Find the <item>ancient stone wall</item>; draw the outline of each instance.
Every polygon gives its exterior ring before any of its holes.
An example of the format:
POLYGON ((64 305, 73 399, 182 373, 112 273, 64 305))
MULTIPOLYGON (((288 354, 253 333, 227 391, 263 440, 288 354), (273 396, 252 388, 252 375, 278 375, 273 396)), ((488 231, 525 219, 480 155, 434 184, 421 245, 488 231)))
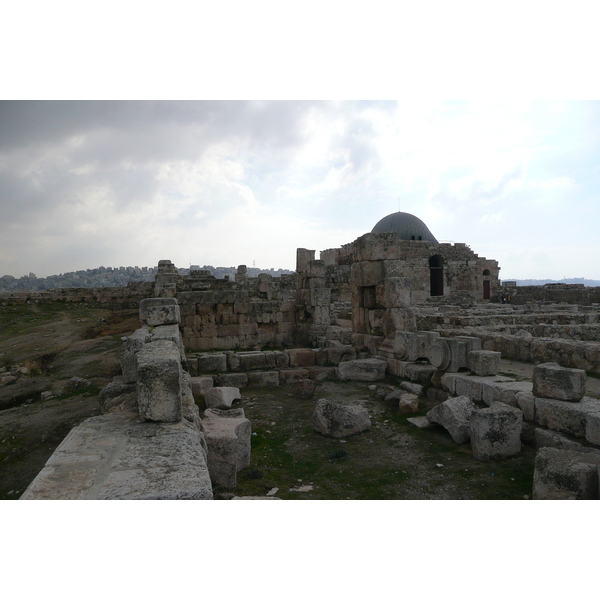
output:
POLYGON ((559 303, 576 304, 584 306, 588 306, 596 304, 600 304, 600 287, 586 287, 582 284, 547 284, 542 286, 528 286, 506 287, 502 291, 510 294, 512 304, 520 305, 530 303, 559 303))

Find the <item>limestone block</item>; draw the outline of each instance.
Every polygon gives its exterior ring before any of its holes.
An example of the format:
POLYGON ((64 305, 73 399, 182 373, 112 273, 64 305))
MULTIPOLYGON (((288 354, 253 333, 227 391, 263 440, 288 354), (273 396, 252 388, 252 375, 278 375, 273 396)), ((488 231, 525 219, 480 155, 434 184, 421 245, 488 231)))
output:
POLYGON ((237 368, 241 371, 246 371, 258 369, 263 369, 268 367, 267 357, 264 352, 258 351, 254 351, 250 352, 243 352, 235 353, 239 362, 239 367, 237 368))
POLYGON ((248 385, 248 373, 223 373, 215 376, 214 380, 217 385, 224 387, 233 387, 242 388, 248 385))
POLYGON ((426 415, 428 420, 432 423, 437 423, 446 429, 454 441, 458 444, 463 444, 468 442, 470 438, 470 422, 471 414, 476 408, 475 404, 469 397, 463 396, 451 398, 430 410, 426 415))
POLYGON ((213 388, 214 382, 212 377, 204 376, 200 376, 198 377, 192 377, 190 381, 193 396, 198 397, 205 394, 209 389, 213 388))
POLYGON ((318 432, 324 435, 337 438, 347 437, 370 429, 371 425, 367 409, 358 404, 346 405, 323 398, 319 400, 311 418, 311 425, 318 432))
POLYGON ((337 370, 338 378, 342 380, 363 381, 377 381, 385 378, 385 372, 387 365, 386 361, 371 358, 365 359, 342 362, 338 365, 337 370))
POLYGON ((167 340, 171 341, 177 345, 179 349, 182 362, 186 360, 185 350, 178 325, 174 324, 167 325, 155 326, 151 332, 151 341, 163 340, 167 340))
POLYGON ((453 373, 445 373, 441 378, 440 382, 444 390, 448 391, 451 394, 455 394, 456 386, 456 382, 458 378, 457 374, 453 373))
POLYGON ((473 456, 476 460, 484 461, 505 459, 520 454, 521 450, 521 434, 523 422, 523 415, 521 410, 497 401, 488 408, 472 411, 470 422, 470 437, 473 456))
POLYGON ((403 414, 413 414, 419 411, 419 404, 418 395, 409 393, 405 393, 401 395, 398 405, 399 412, 403 414))
POLYGON ((359 287, 371 287, 376 285, 383 281, 383 262, 378 260, 376 261, 366 260, 368 261, 354 262, 351 266, 350 277, 352 286, 359 287))
MULTIPOLYGON (((411 279, 407 277, 388 277, 384 280, 382 300, 381 304, 387 308, 398 307, 403 307, 410 306, 411 302, 411 279)), ((409 327, 403 330, 411 330, 409 327)), ((412 318, 414 319, 414 313, 412 318)))
POLYGON ((351 346, 341 346, 343 347, 327 348, 325 349, 327 353, 327 360, 328 364, 336 366, 345 361, 354 360, 356 357, 356 349, 351 346))
POLYGON ((285 385, 291 383, 296 383, 300 380, 308 378, 309 374, 308 369, 284 369, 279 371, 279 379, 281 385, 285 385))
POLYGON ((516 394, 517 405, 519 409, 523 412, 524 421, 531 422, 535 422, 535 398, 531 392, 527 392, 521 391, 516 394))
POLYGON ((589 442, 596 445, 600 446, 600 412, 594 412, 586 414, 586 424, 585 439, 589 442))
POLYGON ((534 443, 536 448, 546 447, 550 447, 581 452, 588 452, 594 449, 584 447, 583 445, 570 439, 564 435, 544 428, 536 427, 534 429, 534 443))
POLYGON ((136 354, 145 344, 151 342, 151 337, 149 327, 145 326, 135 331, 132 335, 122 338, 123 344, 123 351, 120 357, 121 368, 123 377, 127 383, 134 383, 137 379, 137 367, 136 354))
POLYGON ((173 342, 166 340, 159 340, 145 345, 137 354, 138 375, 137 380, 138 405, 140 417, 143 420, 169 422, 181 421, 182 415, 181 381, 182 373, 179 348, 173 342))
POLYGON ((308 375, 309 379, 316 381, 322 381, 326 379, 335 379, 335 367, 324 367, 317 366, 313 367, 307 367, 308 375))
POLYGON ((414 382, 417 382, 421 384, 430 384, 432 377, 436 370, 434 366, 412 363, 408 363, 404 369, 404 376, 414 382))
POLYGON ((565 402, 561 400, 535 397, 535 418, 538 425, 557 431, 579 437, 584 438, 586 434, 587 414, 590 413, 600 412, 600 400, 592 398, 585 397, 578 403, 565 402))
POLYGON ((479 378, 459 375, 456 379, 455 388, 455 394, 462 396, 467 396, 475 401, 480 401, 482 396, 482 383, 479 378))
POLYGON ((279 378, 279 371, 267 371, 265 372, 252 372, 248 373, 248 386, 260 387, 265 386, 279 386, 280 383, 279 378))
POLYGON ((251 422, 245 418, 243 409, 222 410, 214 409, 207 409, 204 413, 204 418, 202 422, 202 430, 205 436, 208 449, 208 468, 213 484, 225 489, 233 489, 237 483, 237 472, 250 464, 251 438, 251 422))
POLYGON ((600 457, 593 454, 547 447, 539 448, 536 454, 533 481, 533 500, 571 500, 598 499, 598 471, 600 464, 600 457))
POLYGON ((227 371, 227 356, 223 353, 214 353, 210 352, 208 353, 202 353, 197 355, 198 371, 199 374, 210 373, 215 373, 227 371))
POLYGON ((211 409, 213 408, 218 409, 227 409, 231 407, 234 400, 242 398, 238 387, 214 387, 207 390, 205 394, 205 398, 206 406, 211 409))
POLYGON ((193 391, 192 393, 191 377, 188 372, 183 371, 181 381, 182 412, 182 417, 188 421, 199 426, 200 416, 199 409, 194 400, 193 391))
POLYGON ((528 393, 531 389, 531 382, 501 381, 481 381, 481 400, 490 407, 493 402, 501 402, 518 408, 517 395, 520 393, 528 393))
POLYGON ((176 298, 165 297, 167 298, 148 298, 140 301, 139 316, 140 320, 147 325, 152 327, 161 325, 178 324, 181 318, 179 305, 176 298))
POLYGON ((533 377, 533 394, 537 397, 549 398, 573 402, 577 402, 581 400, 585 394, 586 378, 586 372, 582 369, 573 369, 561 367, 556 363, 546 363, 538 365, 534 368, 533 377))
POLYGON ((469 352, 467 356, 469 369, 476 375, 481 376, 489 376, 497 374, 500 366, 501 353, 497 352, 482 350, 469 352))
POLYGON ((291 368, 298 367, 304 367, 311 366, 315 365, 315 353, 310 349, 294 349, 288 350, 286 352, 289 358, 289 364, 291 368))

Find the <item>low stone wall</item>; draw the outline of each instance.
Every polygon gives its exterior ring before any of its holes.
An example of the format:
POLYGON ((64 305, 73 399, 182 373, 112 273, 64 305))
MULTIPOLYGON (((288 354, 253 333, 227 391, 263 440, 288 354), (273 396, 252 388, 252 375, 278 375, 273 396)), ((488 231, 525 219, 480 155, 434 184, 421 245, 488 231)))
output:
POLYGON ((261 300, 252 296, 249 291, 214 291, 182 292, 177 294, 181 312, 181 327, 183 342, 187 351, 246 348, 261 348, 269 345, 274 347, 293 346, 296 320, 294 299, 283 299, 261 300))
POLYGON ((125 287, 90 288, 62 288, 53 290, 25 292, 0 292, 0 306, 6 306, 49 301, 72 302, 84 302, 88 304, 106 306, 113 308, 137 308, 142 299, 152 296, 153 282, 134 282, 125 287))

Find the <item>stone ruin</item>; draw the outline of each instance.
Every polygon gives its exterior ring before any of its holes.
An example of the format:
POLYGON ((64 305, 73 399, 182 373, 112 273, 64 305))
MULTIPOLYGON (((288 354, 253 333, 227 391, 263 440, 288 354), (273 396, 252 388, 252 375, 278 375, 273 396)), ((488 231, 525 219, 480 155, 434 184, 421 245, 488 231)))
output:
MULTIPOLYGON (((183 277, 169 260, 160 261, 152 295, 139 304, 143 327, 124 340, 123 375, 101 392, 105 413, 87 421, 72 431, 22 497, 60 497, 60 481, 78 481, 76 497, 212 497, 211 482, 226 490, 235 487, 237 471, 250 463, 250 423, 233 403, 247 387, 297 385, 301 391, 326 378, 374 382, 390 376, 403 380, 399 389, 388 395, 406 415, 417 413, 422 396, 438 404, 424 416, 407 418, 417 427, 443 426, 457 444, 470 443, 475 460, 502 460, 520 454, 522 442, 537 447, 532 498, 599 498, 598 469, 600 462, 600 400, 585 396, 586 374, 600 374, 600 329, 598 304, 572 305, 545 300, 539 303, 501 304, 498 262, 477 256, 467 245, 438 243, 423 223, 411 215, 396 213, 391 231, 379 228, 340 248, 323 251, 317 261, 312 250, 298 248, 296 274, 275 278, 265 274, 249 279, 244 264, 239 267, 234 281, 220 280, 199 269, 183 277), (530 382, 499 373, 501 358, 537 364, 530 382), (172 457, 149 450, 155 448, 181 443, 186 450, 172 457), (208 408, 201 419, 193 397, 204 396, 208 408)), ((315 428, 328 436, 341 429, 329 419, 339 410, 323 398, 313 419, 315 428)), ((365 421, 357 416, 357 432, 369 429, 365 421)))

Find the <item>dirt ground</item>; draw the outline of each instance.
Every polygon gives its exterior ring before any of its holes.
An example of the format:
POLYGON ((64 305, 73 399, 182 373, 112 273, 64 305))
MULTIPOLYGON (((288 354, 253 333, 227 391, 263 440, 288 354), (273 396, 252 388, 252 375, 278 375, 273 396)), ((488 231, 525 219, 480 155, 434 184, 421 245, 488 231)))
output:
MULTIPOLYGON (((505 461, 485 463, 473 460, 469 444, 460 446, 454 443, 447 432, 439 426, 421 430, 407 421, 408 415, 400 414, 396 405, 383 400, 384 392, 397 387, 402 380, 391 378, 370 389, 367 383, 320 381, 313 399, 300 398, 294 385, 275 388, 245 388, 237 406, 242 406, 253 427, 251 465, 238 474, 238 487, 234 490, 215 490, 216 497, 226 499, 234 495, 264 496, 269 492, 283 499, 522 499, 531 495, 535 449, 523 445, 522 455, 505 461), (358 402, 369 410, 372 426, 369 431, 340 440, 323 436, 311 429, 310 418, 318 399, 323 397, 342 402, 358 402)), ((0 499, 17 499, 36 475, 71 428, 87 418, 99 413, 98 393, 119 371, 118 357, 121 350, 121 337, 140 327, 136 311, 114 311, 82 305, 54 304, 0 308, 0 366, 28 365, 30 372, 11 383, 0 386, 0 499), (91 379, 91 386, 68 392, 64 385, 74 376, 91 379), (54 398, 41 400, 42 391, 53 391, 54 398)), ((533 366, 502 360, 501 372, 530 379, 533 366)), ((600 394, 600 380, 588 378, 589 395, 600 394)), ((419 414, 424 414, 435 404, 422 399, 419 414)))

